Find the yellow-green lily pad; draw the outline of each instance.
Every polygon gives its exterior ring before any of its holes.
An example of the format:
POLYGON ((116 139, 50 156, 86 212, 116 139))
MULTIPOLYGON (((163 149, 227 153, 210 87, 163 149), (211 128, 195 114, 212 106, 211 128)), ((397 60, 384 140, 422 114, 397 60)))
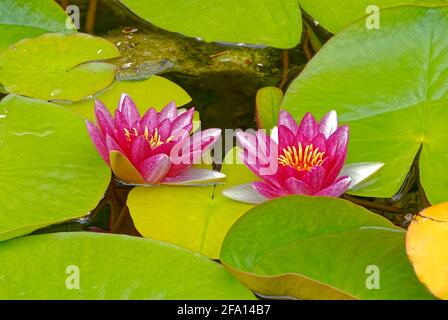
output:
POLYGON ((388 220, 361 207, 342 199, 322 197, 288 196, 267 202, 254 208, 236 222, 228 233, 221 250, 221 260, 226 267, 246 285, 256 292, 270 296, 288 296, 300 299, 406 299, 430 299, 434 298, 418 280, 406 255, 405 246, 405 230, 395 226, 388 220))
POLYGON ((44 100, 62 100, 75 101, 83 99, 104 89, 114 81, 116 70, 116 66, 99 60, 110 59, 119 56, 119 52, 115 45, 107 40, 80 33, 68 34, 49 33, 30 39, 25 39, 0 52, 0 83, 5 91, 44 100))
POLYGON ((62 8, 53 0, 2 0, 0 3, 0 50, 22 39, 34 37, 49 32, 70 32, 74 31, 74 27, 71 23, 67 23, 68 17, 62 8))
POLYGON ((254 295, 221 266, 201 256, 171 245, 155 241, 135 237, 85 232, 73 232, 24 237, 0 243, 0 299, 124 299, 223 299, 254 299, 254 295))
POLYGON ((177 32, 193 37, 198 37, 209 42, 221 42, 244 43, 284 48, 292 48, 299 43, 302 31, 302 22, 300 9, 297 0, 232 0, 220 1, 198 0, 194 1, 176 0, 167 1, 163 0, 120 0, 123 4, 140 17, 168 31, 177 32))
POLYGON ((98 154, 88 135, 84 121, 81 117, 51 103, 10 94, 0 102, 0 204, 0 241, 29 233, 37 229, 53 224, 84 216, 96 207, 107 187, 111 178, 110 170, 98 154))

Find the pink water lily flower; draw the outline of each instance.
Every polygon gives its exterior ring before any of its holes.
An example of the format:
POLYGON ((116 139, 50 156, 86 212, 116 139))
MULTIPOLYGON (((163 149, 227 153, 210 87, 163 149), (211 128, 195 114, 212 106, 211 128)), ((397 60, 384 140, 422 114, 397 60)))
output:
POLYGON ((319 123, 311 114, 307 113, 299 125, 287 111, 280 111, 277 130, 273 137, 269 137, 260 130, 254 135, 242 132, 237 133, 237 139, 244 148, 243 160, 245 165, 262 180, 228 189, 223 192, 227 197, 244 202, 255 203, 260 203, 266 200, 286 195, 297 194, 303 195, 340 197, 347 190, 358 185, 372 175, 382 167, 384 163, 369 163, 351 164, 344 168, 349 137, 349 129, 346 125, 338 127, 337 115, 335 111, 328 112, 319 123))
POLYGON ((114 118, 100 101, 95 101, 95 114, 97 126, 90 121, 86 121, 88 132, 99 153, 106 163, 110 165, 115 175, 123 182, 131 184, 198 184, 224 179, 224 175, 218 172, 204 169, 196 169, 191 167, 200 160, 203 153, 207 151, 220 136, 221 129, 210 129, 190 135, 193 128, 194 108, 183 112, 178 110, 172 101, 158 113, 154 108, 150 108, 142 117, 131 98, 123 93, 114 118))

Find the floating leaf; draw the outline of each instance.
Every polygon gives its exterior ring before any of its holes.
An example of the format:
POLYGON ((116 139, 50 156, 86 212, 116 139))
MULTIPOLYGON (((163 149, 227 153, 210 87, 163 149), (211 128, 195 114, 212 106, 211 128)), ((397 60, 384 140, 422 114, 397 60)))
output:
POLYGON ((297 0, 272 0, 268 1, 250 0, 241 1, 237 0, 216 1, 198 0, 190 3, 183 0, 120 0, 123 4, 140 17, 168 31, 177 32, 193 37, 199 37, 209 42, 226 42, 256 44, 282 48, 292 48, 298 44, 302 31, 301 15, 297 0))
POLYGON ((179 86, 175 83, 169 80, 159 76, 152 76, 151 78, 141 81, 117 81, 103 92, 98 95, 93 99, 77 102, 70 104, 63 104, 66 108, 82 115, 90 120, 94 121, 94 100, 97 99, 102 101, 108 109, 112 112, 116 109, 122 93, 126 93, 131 96, 141 114, 144 114, 150 107, 154 107, 159 111, 170 102, 174 101, 178 107, 179 107, 191 102, 191 97, 179 86))
POLYGON ((45 34, 35 38, 23 40, 0 52, 0 83, 6 91, 45 100, 63 100, 76 101, 96 93, 111 84, 114 80, 116 69, 114 65, 97 61, 116 57, 120 54, 114 44, 104 39, 78 33, 69 35, 53 34, 45 34))
POLYGON ((205 258, 174 246, 155 241, 128 236, 81 232, 59 233, 25 237, 0 243, 0 275, 0 299, 254 299, 253 294, 216 263, 205 258))
POLYGON ((448 258, 446 249, 448 245, 448 203, 443 203, 426 209, 416 216, 409 227, 406 239, 406 244, 408 255, 413 265, 418 278, 427 286, 434 295, 444 300, 448 300, 448 258))
POLYGON ((2 0, 0 3, 0 35, 0 49, 4 48, 22 39, 34 37, 49 32, 65 32, 73 30, 67 29, 66 22, 68 17, 59 5, 54 0, 2 0))
MULTIPOLYGON (((372 10, 366 10, 373 5, 380 9, 380 10, 396 6, 415 5, 433 7, 448 5, 448 0, 378 0, 374 1, 368 0, 299 0, 302 9, 310 15, 321 25, 330 32, 335 33, 339 32, 345 27, 351 23, 363 17, 367 14, 371 14, 372 10)), ((382 17, 380 14, 380 22, 382 17)))
POLYGON ((324 197, 289 196, 268 202, 252 209, 237 222, 228 233, 221 250, 221 261, 238 278, 251 289, 265 295, 290 296, 302 299, 426 299, 432 297, 418 281, 406 256, 404 244, 405 231, 395 226, 387 220, 363 208, 341 199, 324 197))
POLYGON ((90 210, 94 209, 103 195, 110 180, 110 170, 100 157, 90 140, 82 118, 55 105, 42 101, 11 95, 0 101, 0 186, 0 204, 0 241, 28 233, 42 227, 86 215, 90 210))
MULTIPOLYGON (((194 187, 176 187, 172 186, 140 187, 133 189, 129 195, 127 203, 132 218, 139 233, 145 237, 172 243, 203 254, 213 259, 218 259, 222 242, 227 232, 234 222, 253 206, 227 199, 220 193, 227 187, 255 180, 255 176, 242 164, 224 164, 222 171, 227 177, 225 185, 194 187)), ((226 157, 228 163, 234 154, 233 150, 226 157)))
POLYGON ((282 90, 276 87, 265 87, 257 91, 256 100, 256 111, 257 127, 265 129, 271 129, 277 125, 278 115, 280 107, 282 103, 283 98, 283 94, 282 90))
POLYGON ((392 197, 402 185, 421 146, 420 167, 421 182, 431 203, 438 203, 448 199, 448 172, 445 164, 448 160, 448 147, 446 143, 448 115, 448 81, 447 72, 448 58, 446 30, 448 26, 448 8, 403 7, 381 11, 382 26, 380 30, 367 30, 362 20, 334 37, 315 57, 296 80, 291 85, 285 97, 283 107, 299 118, 305 111, 313 113, 318 119, 331 109, 337 110, 340 120, 350 125, 350 141, 347 162, 384 162, 385 166, 374 178, 369 185, 354 193, 362 196, 392 197))

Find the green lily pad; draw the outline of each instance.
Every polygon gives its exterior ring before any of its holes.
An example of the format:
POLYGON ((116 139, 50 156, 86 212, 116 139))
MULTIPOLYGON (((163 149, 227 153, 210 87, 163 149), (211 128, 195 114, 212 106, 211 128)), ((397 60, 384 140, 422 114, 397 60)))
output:
POLYGON ((69 35, 65 34, 49 33, 35 38, 23 40, 0 52, 0 83, 7 92, 14 93, 44 100, 64 100, 75 101, 83 99, 98 92, 111 84, 114 80, 116 69, 114 65, 98 61, 119 56, 119 52, 114 44, 104 39, 78 33, 69 35))
POLYGON ((187 36, 198 37, 210 42, 223 42, 244 43, 269 46, 281 48, 292 48, 299 43, 302 31, 302 23, 300 10, 297 0, 247 0, 243 1, 235 0, 217 1, 199 0, 190 3, 183 0, 166 1, 162 0, 119 0, 138 16, 166 30, 181 33, 187 36))
MULTIPOLYGON (((384 9, 397 6, 402 6, 411 5, 433 7, 448 5, 448 0, 378 0, 374 1, 368 0, 321 0, 317 1, 313 0, 299 0, 301 7, 321 25, 330 32, 337 33, 351 23, 371 13, 371 11, 366 12, 366 10, 369 6, 373 5, 379 8, 381 13, 383 8, 384 9)), ((380 22, 382 17, 380 15, 380 22)))
POLYGON ((0 34, 2 35, 0 39, 0 49, 4 48, 22 39, 34 37, 49 32, 68 32, 74 29, 67 29, 66 22, 68 17, 59 5, 54 0, 2 0, 0 3, 0 34))
POLYGON ((218 264, 200 256, 174 246, 150 240, 129 236, 82 232, 59 233, 25 237, 0 243, 0 258, 2 262, 0 266, 0 299, 254 299, 254 295, 218 264))
POLYGON ((290 196, 270 201, 254 208, 236 222, 225 239, 221 252, 221 261, 232 273, 251 289, 265 295, 290 296, 302 299, 431 299, 432 297, 418 280, 407 258, 405 248, 405 231, 395 226, 387 220, 361 207, 337 198, 319 197, 290 196))
POLYGON ((400 189, 419 149, 422 148, 420 159, 420 176, 423 187, 431 203, 437 203, 448 200, 448 170, 444 164, 448 161, 448 147, 446 143, 448 114, 448 79, 446 69, 448 61, 446 29, 448 25, 448 8, 401 7, 381 11, 382 26, 380 30, 367 30, 361 20, 337 35, 321 50, 289 88, 282 107, 299 117, 307 110, 319 118, 332 108, 337 111, 341 121, 350 125, 350 140, 347 162, 384 162, 385 166, 367 187, 353 193, 358 195, 378 197, 391 197, 400 189))
POLYGON ((171 101, 175 101, 176 105, 179 107, 191 102, 191 97, 179 86, 175 83, 169 80, 159 76, 152 76, 151 78, 141 81, 116 81, 108 88, 94 98, 88 100, 76 102, 71 104, 60 104, 68 109, 78 113, 88 119, 93 121, 94 117, 94 100, 97 99, 103 102, 108 109, 112 112, 117 108, 122 93, 127 93, 134 101, 141 114, 144 114, 150 107, 154 107, 159 111, 171 101))
MULTIPOLYGON (((143 237, 169 242, 203 254, 212 259, 218 259, 223 240, 227 232, 236 220, 254 206, 231 200, 225 197, 221 193, 224 189, 232 186, 255 181, 256 177, 242 164, 229 164, 223 163, 222 172, 227 176, 225 184, 213 186, 187 187, 160 186, 154 187, 139 187, 132 190, 128 197, 127 204, 136 228, 143 237)), ((228 163, 235 155, 233 149, 226 157, 228 163)))
POLYGON ((258 90, 256 97, 256 111, 257 127, 265 129, 271 129, 277 125, 278 115, 280 107, 282 103, 283 98, 283 94, 282 90, 276 87, 265 87, 258 90))
POLYGON ((89 137, 82 118, 55 105, 43 101, 9 95, 0 102, 0 204, 0 241, 29 233, 39 228, 83 216, 96 207, 110 182, 110 170, 98 154, 89 137))

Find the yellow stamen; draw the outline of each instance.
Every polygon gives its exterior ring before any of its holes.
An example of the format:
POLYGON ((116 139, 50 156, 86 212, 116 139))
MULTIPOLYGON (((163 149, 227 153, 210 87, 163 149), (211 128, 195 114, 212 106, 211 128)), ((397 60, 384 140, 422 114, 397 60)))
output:
MULTIPOLYGON (((143 136, 149 143, 151 147, 151 148, 155 148, 167 142, 173 141, 175 137, 171 136, 169 137, 165 140, 167 141, 162 141, 162 138, 159 133, 157 127, 154 131, 153 135, 150 136, 148 127, 145 127, 144 131, 143 136)), ((131 141, 132 136, 138 137, 139 135, 138 130, 134 127, 129 130, 125 128, 124 130, 124 134, 129 142, 130 141, 131 141)))
POLYGON ((131 139, 131 135, 128 129, 125 128, 124 131, 125 131, 125 135, 130 142, 131 139))
POLYGON ((299 141, 298 147, 294 146, 288 146, 287 148, 283 148, 282 153, 278 158, 279 164, 283 166, 289 166, 298 170, 299 171, 303 170, 308 171, 312 168, 316 166, 321 166, 324 160, 325 152, 319 152, 319 148, 314 148, 313 144, 307 145, 304 150, 301 143, 299 141))

